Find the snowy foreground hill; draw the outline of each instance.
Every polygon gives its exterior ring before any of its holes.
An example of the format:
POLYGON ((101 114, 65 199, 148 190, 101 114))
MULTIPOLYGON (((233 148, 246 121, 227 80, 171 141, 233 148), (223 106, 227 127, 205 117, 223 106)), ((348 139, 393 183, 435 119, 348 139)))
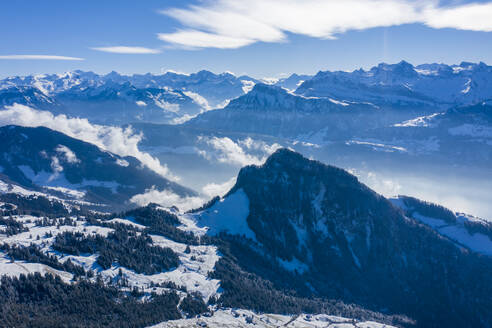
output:
POLYGON ((390 201, 369 189, 346 171, 307 159, 288 149, 279 149, 261 166, 249 166, 242 169, 233 188, 222 198, 217 197, 199 209, 184 214, 175 208, 163 208, 154 204, 119 213, 107 214, 68 207, 56 200, 5 193, 0 196, 0 315, 7 326, 53 326, 64 321, 68 326, 141 327, 277 327, 487 327, 491 326, 492 260, 488 252, 492 239, 492 227, 477 219, 452 212, 439 206, 403 196, 390 201))

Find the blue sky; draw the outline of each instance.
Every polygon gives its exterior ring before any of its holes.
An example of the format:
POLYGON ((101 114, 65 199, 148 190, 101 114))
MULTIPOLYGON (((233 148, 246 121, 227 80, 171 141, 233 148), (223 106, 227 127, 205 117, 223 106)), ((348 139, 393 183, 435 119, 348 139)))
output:
POLYGON ((135 1, 120 0, 78 1, 56 0, 42 1, 16 0, 0 2, 0 76, 60 72, 77 69, 106 73, 113 70, 123 73, 161 72, 167 70, 190 72, 206 69, 216 72, 228 71, 259 77, 279 76, 295 72, 312 74, 320 70, 352 70, 360 67, 368 68, 380 62, 396 62, 403 60, 416 64, 428 62, 442 62, 451 64, 467 61, 492 63, 492 1, 452 1, 354 0, 335 1, 325 0, 263 0, 173 1, 155 0, 135 1))

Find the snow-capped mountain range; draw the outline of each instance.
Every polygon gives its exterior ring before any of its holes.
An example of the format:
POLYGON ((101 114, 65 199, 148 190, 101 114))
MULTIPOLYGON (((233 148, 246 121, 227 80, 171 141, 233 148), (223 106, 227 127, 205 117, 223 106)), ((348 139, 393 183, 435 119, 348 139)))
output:
MULTIPOLYGON (((395 110, 419 111, 424 114, 437 109, 474 104, 492 99, 492 68, 483 63, 476 64, 464 62, 458 65, 426 64, 415 66, 403 61, 397 64, 380 64, 366 71, 361 69, 352 72, 332 71, 321 71, 314 76, 293 74, 287 78, 277 79, 257 79, 246 76, 236 76, 230 73, 215 74, 204 70, 190 74, 177 73, 120 75, 114 71, 103 76, 92 72, 75 71, 62 74, 48 74, 6 78, 0 81, 0 104, 7 105, 18 103, 69 115, 87 117, 93 121, 121 123, 140 122, 167 123, 178 124, 208 110, 225 107, 230 101, 251 91, 254 85, 260 82, 280 87, 296 95, 312 98, 329 99, 340 104, 358 102, 395 110)), ((318 107, 323 107, 327 102, 322 100, 318 107)))
POLYGON ((169 72, 158 75, 150 74, 126 76, 114 72, 104 75, 100 75, 92 72, 74 71, 61 74, 49 74, 7 78, 0 81, 0 102, 3 106, 17 103, 31 106, 35 108, 49 110, 57 114, 63 113, 73 116, 87 117, 93 122, 120 124, 141 121, 159 123, 179 123, 209 109, 226 106, 228 100, 243 94, 253 86, 257 81, 246 76, 237 77, 229 73, 215 74, 208 71, 202 71, 192 74, 184 74, 169 72))
POLYGON ((329 139, 334 135, 340 136, 340 131, 345 136, 369 129, 394 125, 406 121, 444 111, 451 107, 475 105, 492 99, 492 68, 482 63, 478 64, 462 63, 458 65, 430 64, 415 66, 405 62, 392 65, 381 64, 367 71, 361 69, 353 72, 321 72, 303 82, 294 90, 281 86, 290 80, 300 81, 302 77, 296 75, 276 84, 256 84, 249 93, 232 100, 224 109, 207 112, 186 123, 195 126, 212 128, 224 131, 238 131, 259 133, 278 136, 291 136, 315 133, 323 128, 336 132, 328 135, 329 139))
POLYGON ((393 106, 398 105, 403 107, 420 106, 451 106, 475 104, 492 98, 492 67, 482 63, 477 64, 464 62, 458 65, 432 64, 426 64, 415 66, 403 61, 397 64, 380 64, 366 71, 362 69, 351 72, 339 71, 335 72, 325 71, 320 72, 297 88, 296 93, 305 96, 332 97, 341 101, 347 100, 371 102, 383 106, 393 106))

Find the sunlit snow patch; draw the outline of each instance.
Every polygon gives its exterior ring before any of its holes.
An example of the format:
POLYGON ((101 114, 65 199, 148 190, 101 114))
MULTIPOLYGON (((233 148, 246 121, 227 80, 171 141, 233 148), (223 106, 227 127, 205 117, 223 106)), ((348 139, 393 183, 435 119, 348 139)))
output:
POLYGON ((209 227, 207 234, 215 235, 221 232, 226 232, 230 234, 243 235, 256 241, 255 233, 248 227, 247 218, 249 214, 249 199, 243 190, 240 189, 235 192, 220 200, 210 208, 203 211, 197 214, 199 226, 201 225, 209 227))

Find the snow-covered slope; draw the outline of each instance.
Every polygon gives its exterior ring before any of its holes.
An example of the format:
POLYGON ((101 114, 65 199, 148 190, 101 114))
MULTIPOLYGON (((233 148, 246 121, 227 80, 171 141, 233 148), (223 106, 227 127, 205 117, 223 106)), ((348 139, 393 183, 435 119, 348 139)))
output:
MULTIPOLYGON (((357 178, 343 170, 307 159, 289 149, 277 150, 262 166, 247 166, 240 171, 236 184, 224 197, 216 199, 197 211, 186 213, 153 205, 111 215, 75 211, 49 215, 52 210, 47 204, 44 211, 33 211, 33 204, 26 200, 0 198, 0 272, 15 277, 27 272, 56 275, 70 285, 79 280, 108 285, 133 294, 141 293, 143 301, 150 302, 158 295, 175 292, 179 300, 177 307, 183 320, 160 323, 161 327, 208 325, 248 327, 255 323, 259 326, 323 327, 329 325, 348 327, 383 327, 373 321, 394 325, 405 325, 415 321, 417 327, 443 325, 451 327, 470 323, 486 327, 490 321, 490 304, 492 261, 475 242, 490 236, 490 226, 458 216, 440 208, 400 198, 404 203, 403 211, 359 182, 357 178), (284 316, 270 313, 291 313, 284 316), (193 313, 202 315, 194 319, 193 313)), ((70 144, 73 153, 79 158, 78 148, 70 144)))
MULTIPOLYGON (((179 266, 168 271, 152 274, 138 273, 131 269, 115 264, 108 268, 102 268, 97 262, 98 254, 84 254, 76 255, 63 253, 55 250, 53 246, 56 236, 66 232, 80 233, 86 236, 93 236, 98 235, 105 237, 116 229, 90 223, 81 218, 72 217, 76 225, 68 225, 60 224, 52 226, 38 226, 42 218, 31 216, 14 216, 15 221, 22 222, 27 231, 11 236, 0 235, 0 244, 6 244, 11 247, 37 245, 44 254, 53 255, 62 263, 68 261, 83 268, 87 271, 92 270, 99 275, 106 281, 117 281, 121 275, 127 280, 127 288, 137 287, 149 293, 167 290, 158 286, 172 283, 178 286, 183 286, 185 291, 192 293, 197 292, 207 301, 210 297, 216 295, 219 287, 219 280, 208 279, 207 274, 212 271, 218 258, 216 246, 190 245, 176 242, 161 235, 151 235, 152 244, 159 247, 172 249, 179 257, 179 266)), ((49 272, 60 276, 68 282, 74 277, 70 272, 56 270, 46 265, 20 261, 12 263, 6 254, 1 252, 0 269, 3 274, 13 275, 17 276, 22 273, 38 272, 43 273, 49 272)), ((118 224, 132 224, 129 220, 119 219, 118 224)), ((97 224, 104 224, 104 221, 98 221, 97 224)), ((137 230, 145 230, 144 226, 137 230)))

